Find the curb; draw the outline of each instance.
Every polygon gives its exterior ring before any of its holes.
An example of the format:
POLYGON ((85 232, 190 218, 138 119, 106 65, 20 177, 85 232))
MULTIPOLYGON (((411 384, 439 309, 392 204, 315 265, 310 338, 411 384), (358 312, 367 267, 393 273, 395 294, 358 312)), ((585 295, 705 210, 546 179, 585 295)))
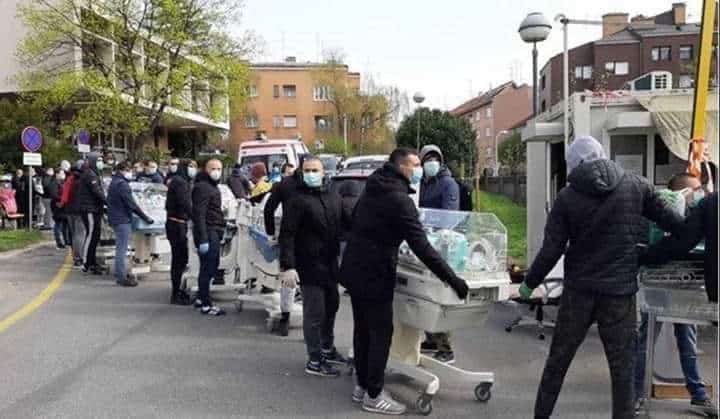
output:
POLYGON ((12 258, 41 247, 52 245, 55 243, 51 240, 45 240, 47 241, 42 241, 31 245, 21 249, 10 250, 10 251, 0 253, 0 260, 12 258))

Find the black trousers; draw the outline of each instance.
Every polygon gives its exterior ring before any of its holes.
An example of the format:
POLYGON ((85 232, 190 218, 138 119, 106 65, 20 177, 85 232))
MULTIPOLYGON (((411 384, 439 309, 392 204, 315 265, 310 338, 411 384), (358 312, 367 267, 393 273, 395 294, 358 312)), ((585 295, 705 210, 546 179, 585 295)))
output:
POLYGON ((96 253, 97 247, 99 243, 101 234, 101 227, 102 217, 100 213, 82 213, 82 220, 86 233, 83 245, 83 257, 84 267, 88 268, 97 266, 96 253))
POLYGON ((636 305, 635 296, 599 296, 583 293, 565 288, 562 296, 552 343, 536 399, 535 417, 550 417, 554 408, 566 374, 578 348, 584 340, 588 329, 596 321, 610 371, 612 392, 612 419, 634 418, 634 350, 637 338, 636 323, 636 305))
POLYGON ((311 361, 317 362, 321 360, 321 351, 332 351, 334 348, 334 331, 336 315, 339 307, 339 296, 337 284, 317 285, 305 284, 301 286, 303 299, 303 333, 309 359, 311 361))
POLYGON ((181 286, 182 276, 188 263, 189 253, 188 249, 187 228, 187 224, 178 222, 171 220, 167 220, 166 225, 166 236, 170 244, 171 250, 171 269, 170 274, 172 286, 172 294, 174 295, 179 291, 181 286))
POLYGON ((393 332, 393 306, 392 301, 384 302, 372 302, 351 298, 354 323, 354 359, 358 385, 366 389, 370 397, 375 398, 382 391, 384 384, 384 374, 388 359, 393 332))

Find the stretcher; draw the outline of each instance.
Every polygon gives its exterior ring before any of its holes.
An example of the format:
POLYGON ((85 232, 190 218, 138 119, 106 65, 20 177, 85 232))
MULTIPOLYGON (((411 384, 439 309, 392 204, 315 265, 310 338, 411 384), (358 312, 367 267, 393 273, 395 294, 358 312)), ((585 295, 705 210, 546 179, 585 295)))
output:
MULTIPOLYGON (((495 303, 509 299, 510 278, 506 270, 507 230, 494 214, 424 209, 420 209, 420 220, 425 228, 430 242, 455 272, 466 281, 469 288, 468 296, 463 300, 459 299, 454 291, 430 272, 412 252, 406 244, 401 245, 398 259, 397 276, 393 307, 395 322, 410 328, 433 333, 481 327, 495 303)), ((423 389, 416 402, 416 409, 426 416, 433 410, 433 398, 440 389, 440 378, 471 385, 476 400, 487 402, 491 397, 491 391, 494 381, 494 373, 469 371, 444 363, 419 353, 419 339, 424 334, 418 333, 416 341, 411 339, 406 341, 416 356, 406 356, 401 359, 391 356, 388 366, 389 370, 412 378, 420 383, 423 389)), ((394 335, 393 346, 401 342, 394 335)), ((392 353, 403 352, 392 347, 392 353)))

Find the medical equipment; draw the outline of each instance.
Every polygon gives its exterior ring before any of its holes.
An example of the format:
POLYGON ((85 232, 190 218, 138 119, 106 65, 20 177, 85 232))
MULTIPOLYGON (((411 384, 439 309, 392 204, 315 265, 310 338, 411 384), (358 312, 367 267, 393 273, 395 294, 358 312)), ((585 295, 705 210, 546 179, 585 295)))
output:
MULTIPOLYGON (((508 299, 510 280, 506 268, 507 231, 494 214, 426 209, 420 209, 420 218, 431 244, 443 258, 468 285, 469 291, 467 298, 461 300, 452 289, 432 274, 404 242, 400 247, 397 270, 398 276, 393 305, 395 320, 401 324, 429 332, 445 332, 463 328, 479 327, 487 317, 494 303, 508 299)), ((432 411, 432 401, 440 386, 439 375, 474 385, 474 396, 483 403, 490 399, 494 376, 493 372, 477 372, 467 371, 420 354, 417 362, 409 363, 405 360, 390 359, 388 369, 414 379, 424 386, 423 392, 416 401, 416 408, 426 416, 432 411)), ((415 350, 419 352, 419 344, 415 350)))
POLYGON ((130 182, 130 187, 133 198, 142 211, 153 220, 152 224, 146 223, 133 213, 131 220, 132 229, 131 240, 133 250, 129 274, 138 277, 148 274, 153 271, 162 272, 170 271, 168 266, 161 263, 158 255, 170 252, 165 237, 165 224, 167 215, 165 208, 167 193, 167 187, 162 184, 139 182, 130 182))

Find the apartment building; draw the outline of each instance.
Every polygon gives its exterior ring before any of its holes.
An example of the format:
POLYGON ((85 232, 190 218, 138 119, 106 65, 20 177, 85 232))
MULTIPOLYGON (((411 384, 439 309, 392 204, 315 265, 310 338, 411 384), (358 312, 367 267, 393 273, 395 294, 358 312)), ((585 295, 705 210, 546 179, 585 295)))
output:
MULTIPOLYGON (((698 52, 700 23, 687 23, 686 3, 673 3, 671 9, 661 14, 650 17, 639 15, 629 19, 628 13, 611 13, 602 16, 602 38, 579 46, 569 50, 570 93, 577 92, 621 89, 629 81, 653 71, 671 71, 674 88, 692 88, 695 69, 695 60, 698 52)), ((563 79, 562 74, 563 62, 562 51, 549 60, 540 71, 538 99, 538 111, 543 112, 562 100, 563 79)), ((716 67, 717 54, 714 54, 712 67, 716 67)))
MULTIPOLYGON (((241 142, 254 139, 261 131, 269 139, 282 139, 301 138, 309 146, 337 134, 337 116, 331 101, 332 89, 318 84, 316 74, 324 68, 324 64, 307 62, 302 64, 293 57, 287 57, 284 62, 266 63, 256 63, 251 65, 252 72, 248 103, 244 112, 235 116, 231 123, 231 141, 236 148, 241 142)), ((337 66, 339 72, 344 73, 348 87, 360 90, 360 73, 349 72, 348 65, 337 66)))
POLYGON ((476 139, 479 155, 480 169, 495 167, 494 159, 497 135, 497 145, 501 144, 503 140, 508 135, 503 131, 509 131, 528 118, 532 113, 532 88, 526 84, 518 85, 513 82, 507 82, 481 94, 450 111, 452 115, 468 119, 476 132, 476 139))

